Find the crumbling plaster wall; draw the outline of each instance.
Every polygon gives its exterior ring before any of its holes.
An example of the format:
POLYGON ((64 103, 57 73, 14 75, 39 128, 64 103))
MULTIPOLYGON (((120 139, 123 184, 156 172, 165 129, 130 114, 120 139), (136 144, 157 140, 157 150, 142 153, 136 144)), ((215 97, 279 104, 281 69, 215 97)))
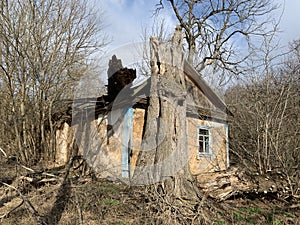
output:
POLYGON ((226 133, 226 123, 219 122, 215 121, 203 120, 196 118, 188 118, 188 141, 189 163, 190 169, 193 175, 209 172, 212 172, 224 170, 227 168, 227 157, 226 140, 227 142, 226 133), (210 142, 211 154, 206 154, 208 155, 202 154, 198 155, 198 127, 207 127, 210 131, 210 142))

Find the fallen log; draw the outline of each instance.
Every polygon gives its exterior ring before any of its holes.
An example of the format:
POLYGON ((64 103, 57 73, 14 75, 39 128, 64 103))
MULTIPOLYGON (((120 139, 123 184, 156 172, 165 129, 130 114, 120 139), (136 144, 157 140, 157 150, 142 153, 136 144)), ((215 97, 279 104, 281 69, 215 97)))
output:
POLYGON ((275 175, 267 175, 263 176, 257 175, 250 175, 245 172, 240 170, 237 168, 231 168, 230 170, 210 173, 202 174, 198 174, 197 177, 198 185, 206 195, 218 201, 222 201, 226 200, 235 196, 252 196, 274 198, 278 198, 280 197, 284 199, 284 196, 290 196, 288 184, 283 177, 275 175))

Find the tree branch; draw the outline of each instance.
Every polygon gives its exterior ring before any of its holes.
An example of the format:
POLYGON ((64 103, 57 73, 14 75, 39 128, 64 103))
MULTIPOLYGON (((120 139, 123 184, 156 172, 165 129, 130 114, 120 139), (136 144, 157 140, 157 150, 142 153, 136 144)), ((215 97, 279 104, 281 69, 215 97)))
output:
POLYGON ((28 199, 15 187, 4 182, 0 182, 4 185, 15 190, 19 195, 22 199, 23 200, 22 205, 23 203, 24 202, 26 206, 31 213, 37 220, 41 225, 48 225, 44 220, 39 214, 28 199))

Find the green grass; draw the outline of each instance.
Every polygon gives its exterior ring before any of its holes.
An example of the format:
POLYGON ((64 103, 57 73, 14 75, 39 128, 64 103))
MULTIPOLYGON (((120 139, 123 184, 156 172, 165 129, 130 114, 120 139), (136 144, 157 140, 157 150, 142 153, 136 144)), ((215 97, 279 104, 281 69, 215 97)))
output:
POLYGON ((106 199, 102 202, 106 205, 111 205, 109 206, 117 205, 121 204, 119 201, 111 199, 112 200, 106 199))
POLYGON ((266 220, 269 224, 278 225, 282 224, 282 221, 276 218, 275 218, 273 213, 270 213, 266 215, 266 220))

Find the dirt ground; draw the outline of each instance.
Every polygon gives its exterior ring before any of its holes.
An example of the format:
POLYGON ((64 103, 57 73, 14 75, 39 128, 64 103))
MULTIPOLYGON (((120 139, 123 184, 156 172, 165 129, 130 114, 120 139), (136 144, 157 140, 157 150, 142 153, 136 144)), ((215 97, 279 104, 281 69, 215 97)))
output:
POLYGON ((293 199, 277 199, 273 196, 235 196, 228 200, 220 202, 210 198, 203 198, 188 215, 182 213, 185 206, 175 207, 165 199, 161 202, 160 197, 149 193, 147 187, 130 187, 124 184, 96 178, 94 174, 87 171, 80 171, 73 167, 65 180, 60 179, 64 174, 65 168, 57 168, 47 169, 35 168, 33 172, 21 167, 15 163, 1 161, 0 175, 0 224, 7 225, 13 224, 24 225, 46 224, 51 225, 76 225, 80 224, 89 225, 110 224, 114 225, 137 224, 250 224, 300 224, 300 214, 299 203, 293 199))

